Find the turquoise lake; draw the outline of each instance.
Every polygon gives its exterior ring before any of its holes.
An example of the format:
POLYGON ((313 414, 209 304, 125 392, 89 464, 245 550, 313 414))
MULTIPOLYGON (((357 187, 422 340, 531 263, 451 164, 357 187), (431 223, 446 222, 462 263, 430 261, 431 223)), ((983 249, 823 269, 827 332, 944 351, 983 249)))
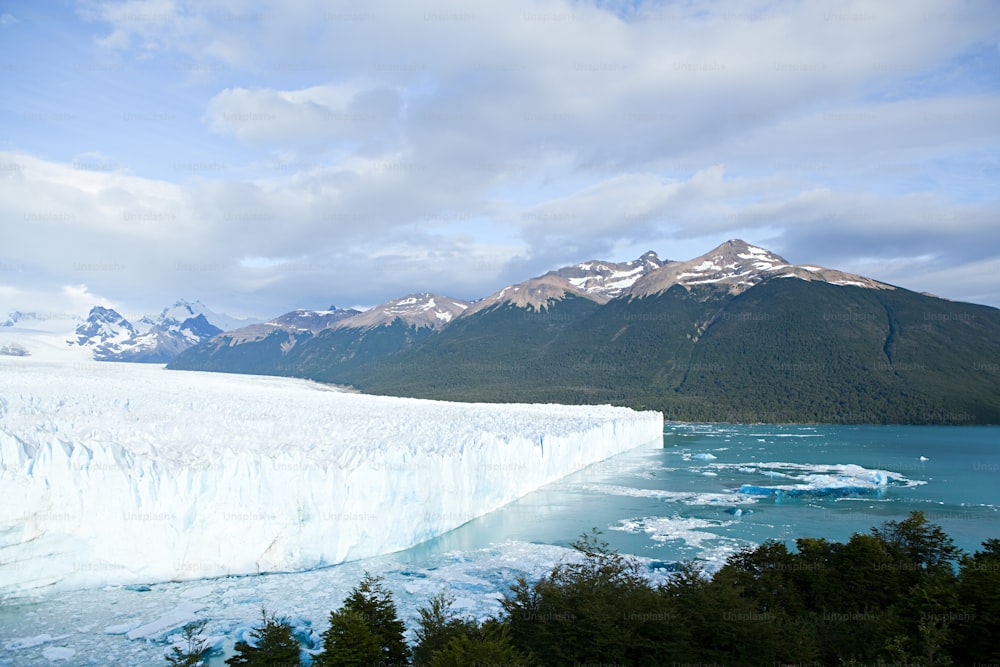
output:
POLYGON ((581 533, 596 526, 613 547, 623 552, 665 561, 696 558, 716 563, 735 546, 775 539, 794 544, 795 537, 812 536, 841 540, 917 510, 945 529, 962 549, 975 550, 985 538, 1000 537, 1000 428, 876 426, 666 424, 663 444, 636 449, 569 477, 413 551, 418 554, 441 549, 474 548, 504 538, 567 545, 581 533))

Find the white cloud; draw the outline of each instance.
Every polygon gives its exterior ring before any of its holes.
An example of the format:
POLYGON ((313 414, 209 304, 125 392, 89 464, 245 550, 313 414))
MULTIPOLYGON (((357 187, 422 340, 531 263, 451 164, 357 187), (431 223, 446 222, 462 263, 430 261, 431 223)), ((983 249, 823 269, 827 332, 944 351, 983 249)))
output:
POLYGON ((315 151, 328 145, 343 142, 354 144, 371 143, 388 131, 398 118, 401 108, 400 96, 391 88, 382 85, 360 90, 357 86, 325 85, 290 91, 236 88, 223 90, 209 102, 208 117, 213 131, 233 135, 247 143, 300 147, 306 143, 315 151))
MULTIPOLYGON (((247 5, 236 0, 89 2, 81 8, 101 52, 168 68, 163 88, 184 87, 174 114, 202 122, 189 144, 209 143, 229 170, 180 183, 138 174, 127 151, 151 150, 144 146, 88 147, 59 158, 42 149, 0 154, 0 195, 0 213, 24 224, 6 233, 3 251, 54 286, 84 282, 100 294, 165 301, 184 293, 225 300, 246 312, 315 305, 318 299, 373 303, 415 289, 438 289, 469 298, 564 263, 640 248, 687 259, 653 243, 715 243, 732 234, 772 245, 795 261, 880 271, 878 258, 905 261, 882 269, 902 285, 930 269, 922 258, 934 251, 933 271, 944 280, 969 263, 990 262, 1000 241, 994 228, 998 101, 995 91, 951 83, 967 73, 958 57, 980 44, 996 43, 1000 9, 994 2, 921 0, 890 6, 848 0, 826 3, 714 2, 604 6, 556 0, 471 5, 453 0, 414 4, 375 0, 359 8, 312 0, 247 5), (125 270, 82 273, 73 266, 126 266, 125 270), (175 63, 205 65, 194 77, 175 63), (88 160, 106 168, 73 169, 88 160)), ((985 293, 1000 294, 992 274, 983 277, 985 293)))
MULTIPOLYGON (((220 298, 235 289, 241 309, 256 301, 265 314, 323 300, 373 302, 416 289, 438 290, 467 298, 485 295, 505 280, 522 279, 562 263, 603 256, 620 245, 649 247, 648 239, 750 237, 754 240, 775 237, 774 249, 797 262, 826 264, 907 286, 929 270, 923 255, 934 250, 933 269, 944 273, 967 262, 988 261, 1000 241, 989 206, 955 205, 928 195, 890 197, 825 189, 797 190, 785 181, 768 178, 729 178, 721 166, 699 172, 686 180, 665 180, 653 174, 622 175, 531 207, 511 208, 501 217, 516 232, 504 240, 493 239, 462 223, 463 217, 406 194, 421 178, 405 171, 388 179, 345 176, 339 187, 324 189, 328 175, 276 181, 196 183, 181 187, 131 176, 82 171, 22 156, 0 156, 26 165, 18 180, 0 181, 3 214, 28 223, 8 233, 4 251, 55 285, 78 279, 106 294, 156 295, 150 309, 179 295, 208 292, 220 298), (417 223, 405 213, 423 206, 429 215, 417 223)), ((1000 295, 998 274, 983 274, 983 292, 1000 295)), ((685 260, 660 246, 661 253, 685 260)))
POLYGON ((49 316, 57 316, 67 318, 85 316, 94 305, 123 309, 120 303, 90 291, 86 284, 54 285, 48 290, 46 285, 39 289, 22 288, 0 283, 0 322, 5 321, 8 314, 15 311, 43 313, 49 316))

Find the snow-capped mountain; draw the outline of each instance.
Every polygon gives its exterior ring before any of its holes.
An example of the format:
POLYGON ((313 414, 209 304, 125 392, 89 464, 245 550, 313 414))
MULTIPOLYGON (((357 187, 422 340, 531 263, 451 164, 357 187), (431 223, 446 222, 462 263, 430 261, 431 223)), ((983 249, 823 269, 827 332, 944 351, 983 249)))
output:
POLYGON ((539 310, 546 309, 550 300, 559 300, 570 294, 600 303, 604 303, 622 294, 644 276, 664 265, 655 252, 649 251, 636 260, 617 263, 593 260, 560 268, 517 284, 508 286, 478 302, 466 311, 467 316, 504 303, 509 303, 518 307, 539 310))
POLYGON ((283 327, 298 331, 306 331, 314 333, 330 327, 342 320, 361 314, 362 311, 354 309, 342 309, 332 305, 326 310, 308 310, 302 309, 288 312, 264 324, 273 327, 283 327))
POLYGON ((796 265, 765 249, 735 239, 727 241, 706 254, 685 262, 670 262, 646 274, 636 281, 626 293, 631 296, 647 296, 660 293, 678 284, 688 287, 706 285, 723 288, 732 294, 738 294, 767 279, 778 277, 791 277, 811 281, 816 280, 838 285, 848 285, 878 289, 893 289, 892 286, 865 277, 812 265, 796 265))
POLYGON ((84 319, 78 315, 64 312, 54 312, 38 311, 24 312, 15 310, 10 312, 6 320, 0 323, 0 327, 14 328, 28 331, 65 332, 76 326, 84 319))
POLYGON ((468 302, 429 293, 420 293, 388 301, 364 312, 332 308, 328 311, 293 311, 264 324, 228 332, 216 336, 204 344, 186 351, 171 362, 170 367, 176 369, 198 368, 257 374, 296 374, 295 369, 304 366, 339 366, 343 364, 366 364, 403 349, 445 327, 470 306, 468 302))
POLYGON ((1000 363, 1000 310, 941 300, 860 276, 810 264, 797 265, 760 246, 733 239, 692 261, 664 262, 650 252, 632 262, 582 262, 507 287, 475 304, 453 303, 452 320, 437 310, 444 298, 431 295, 411 295, 343 320, 321 331, 269 336, 246 345, 225 345, 223 335, 185 351, 167 366, 174 369, 298 376, 353 387, 367 392, 444 400, 611 403, 658 409, 676 419, 730 421, 877 421, 900 423, 1000 422, 1000 385, 995 374, 980 371, 1000 363))
POLYGON ((335 326, 339 328, 369 328, 387 325, 397 320, 419 328, 439 329, 446 325, 470 307, 469 302, 448 297, 427 293, 419 293, 388 301, 352 317, 338 322, 335 326))
POLYGON ((153 326, 162 325, 166 323, 181 323, 189 319, 202 315, 208 323, 222 331, 226 331, 257 323, 255 320, 241 319, 218 313, 210 309, 200 301, 191 302, 181 299, 162 311, 159 316, 155 318, 145 317, 141 319, 153 326))
POLYGON ((665 263, 654 251, 648 251, 639 258, 626 262, 616 263, 594 260, 561 268, 551 273, 566 279, 570 284, 588 294, 608 298, 615 298, 631 287, 638 280, 652 271, 661 268, 665 263))
POLYGON ((123 344, 138 335, 138 329, 114 309, 101 306, 94 306, 90 311, 85 321, 75 328, 75 340, 70 342, 77 345, 97 348, 107 345, 111 346, 123 344))
POLYGON ((222 325, 228 326, 245 321, 218 314, 208 309, 202 303, 179 300, 156 316, 145 316, 133 323, 113 309, 100 306, 93 307, 84 322, 77 326, 70 344, 90 348, 94 359, 101 361, 123 361, 157 363, 168 362, 181 352, 222 332, 222 325))
POLYGON ((286 335, 282 342, 283 347, 290 348, 301 334, 313 335, 336 324, 340 321, 360 314, 362 312, 354 309, 342 309, 332 306, 327 310, 311 310, 301 309, 291 311, 266 322, 241 327, 227 331, 217 337, 213 344, 219 346, 233 346, 262 340, 277 333, 282 333, 286 335))

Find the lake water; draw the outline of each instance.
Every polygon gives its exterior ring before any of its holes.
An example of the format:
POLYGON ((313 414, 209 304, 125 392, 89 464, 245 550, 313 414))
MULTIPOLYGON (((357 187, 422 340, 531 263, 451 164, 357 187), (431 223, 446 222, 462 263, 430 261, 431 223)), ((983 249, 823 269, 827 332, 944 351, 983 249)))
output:
MULTIPOLYGON (((434 540, 400 553, 310 572, 239 577, 151 585, 147 591, 112 587, 100 590, 66 592, 29 600, 5 601, 0 607, 0 665, 101 664, 160 665, 178 626, 190 618, 210 618, 207 630, 226 649, 259 619, 261 605, 290 620, 302 637, 319 638, 328 617, 366 570, 384 575, 409 628, 419 606, 440 589, 451 590, 461 611, 482 618, 499 610, 498 600, 518 575, 539 578, 561 559, 572 557, 571 542, 595 526, 614 549, 639 557, 652 580, 666 577, 672 563, 695 558, 711 571, 736 549, 776 538, 793 546, 796 537, 825 537, 839 541, 919 509, 952 536, 959 547, 972 552, 987 538, 1000 536, 1000 427, 799 426, 666 424, 663 439, 588 468, 434 540)), ((224 664, 220 655, 211 664, 224 664)))

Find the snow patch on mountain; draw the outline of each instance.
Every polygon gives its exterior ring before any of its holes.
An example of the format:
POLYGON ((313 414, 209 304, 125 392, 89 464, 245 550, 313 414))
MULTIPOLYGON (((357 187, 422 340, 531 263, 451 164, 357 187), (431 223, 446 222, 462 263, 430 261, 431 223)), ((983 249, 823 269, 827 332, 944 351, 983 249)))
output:
POLYGON ((395 320, 400 320, 409 326, 424 327, 439 329, 467 310, 470 306, 469 302, 453 298, 427 293, 419 293, 388 301, 357 315, 338 322, 335 328, 346 328, 365 329, 392 324, 395 320))
POLYGON ((122 361, 160 363, 168 362, 181 352, 222 332, 224 327, 243 324, 248 321, 217 314, 200 303, 179 300, 156 316, 144 316, 133 323, 111 308, 96 306, 92 308, 87 317, 74 331, 74 337, 67 342, 71 344, 91 350, 93 359, 100 361, 122 361))
POLYGON ((540 311, 547 309, 550 302, 572 295, 603 303, 621 295, 645 275, 662 267, 666 263, 650 250, 637 259, 618 263, 593 260, 560 268, 515 285, 508 286, 474 304, 463 314, 468 315, 503 304, 540 311))
POLYGON ((0 332, 5 328, 11 329, 16 328, 21 330, 54 333, 64 333, 73 329, 84 319, 78 315, 64 312, 52 311, 36 311, 24 312, 15 310, 10 312, 6 320, 0 324, 0 332))
POLYGON ((289 335, 281 345, 286 352, 296 344, 297 336, 304 334, 313 335, 334 326, 339 321, 361 314, 361 311, 353 309, 340 309, 332 306, 326 310, 308 310, 302 309, 291 311, 264 323, 251 325, 228 331, 215 337, 214 344, 222 346, 232 346, 261 340, 277 332, 284 332, 289 335))
POLYGON ((628 262, 614 263, 595 260, 558 269, 555 274, 567 279, 569 283, 589 294, 596 295, 610 299, 618 296, 631 286, 646 273, 659 268, 664 264, 653 251, 649 251, 639 258, 628 262))
POLYGON ((644 296, 660 293, 675 285, 689 287, 703 285, 713 285, 726 288, 730 293, 738 294, 768 279, 789 277, 807 280, 817 280, 839 285, 850 285, 875 289, 895 289, 891 286, 862 276, 816 266, 803 266, 795 265, 768 250, 748 244, 740 240, 730 240, 704 255, 685 262, 670 262, 648 273, 637 280, 627 292, 629 296, 644 296))
POLYGON ((165 363, 184 350, 221 332, 219 328, 211 324, 202 312, 195 314, 188 302, 179 302, 172 307, 165 309, 156 319, 142 318, 142 328, 138 328, 113 309, 97 306, 91 309, 85 322, 75 329, 75 340, 68 341, 73 344, 91 349, 93 358, 99 361, 124 361, 165 363))

